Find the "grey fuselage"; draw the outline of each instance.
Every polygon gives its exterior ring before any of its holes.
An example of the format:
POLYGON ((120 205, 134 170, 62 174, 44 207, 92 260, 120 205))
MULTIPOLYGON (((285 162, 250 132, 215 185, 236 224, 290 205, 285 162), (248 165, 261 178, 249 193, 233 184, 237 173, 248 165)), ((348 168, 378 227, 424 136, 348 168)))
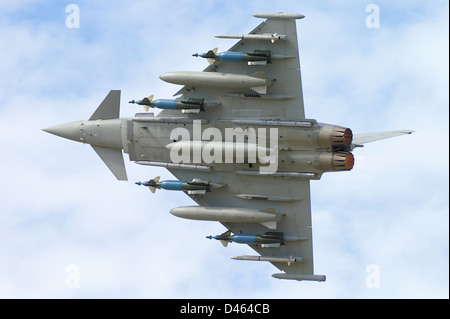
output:
MULTIPOLYGON (((323 172, 330 171, 350 170, 353 166, 353 157, 350 152, 351 148, 351 131, 341 127, 318 123, 314 120, 282 121, 255 121, 246 123, 227 119, 191 119, 187 117, 153 117, 152 113, 138 114, 132 118, 77 121, 59 125, 46 129, 49 132, 76 141, 89 144, 93 146, 118 150, 122 150, 129 155, 130 160, 141 164, 146 162, 155 163, 173 163, 173 155, 166 146, 175 142, 189 140, 202 140, 207 145, 210 138, 205 132, 213 128, 217 134, 221 134, 223 142, 229 127, 235 139, 230 143, 249 143, 248 131, 262 132, 258 129, 264 129, 268 141, 275 138, 269 134, 270 129, 276 128, 277 162, 277 172, 297 172, 310 173, 309 178, 319 180, 323 172), (175 132, 183 128, 184 136, 175 132)), ((238 171, 251 173, 264 164, 260 162, 250 162, 245 160, 240 163, 229 163, 218 160, 206 163, 203 157, 189 156, 181 163, 194 166, 219 168, 223 171, 238 171)), ((265 146, 270 147, 267 141, 265 146)))

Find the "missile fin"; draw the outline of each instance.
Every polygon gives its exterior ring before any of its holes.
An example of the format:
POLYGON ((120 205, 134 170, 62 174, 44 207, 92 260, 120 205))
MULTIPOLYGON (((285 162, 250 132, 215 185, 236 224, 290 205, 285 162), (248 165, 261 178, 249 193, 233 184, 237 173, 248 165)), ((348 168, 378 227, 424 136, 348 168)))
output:
MULTIPOLYGON (((149 100, 147 101, 151 103, 154 97, 154 95, 151 95, 147 98, 145 98, 149 100)), ((143 105, 144 110, 147 112, 149 111, 150 106, 148 105, 143 105)))
MULTIPOLYGON (((231 230, 229 230, 225 232, 219 236, 220 238, 229 237, 231 236, 231 230)), ((224 247, 228 247, 227 246, 229 242, 228 240, 220 240, 220 241, 224 247)))
POLYGON ((250 76, 255 78, 262 79, 266 81, 266 84, 262 86, 255 87, 251 87, 251 89, 259 94, 267 94, 267 87, 271 85, 271 80, 266 78, 266 76, 265 72, 262 71, 251 74, 250 76))
MULTIPOLYGON (((151 182, 158 183, 160 179, 160 176, 155 177, 154 179, 150 180, 151 182)), ((155 192, 157 188, 153 186, 149 186, 150 191, 153 193, 155 193, 155 192)))
POLYGON ((262 225, 266 227, 266 228, 273 229, 277 229, 277 221, 267 221, 269 222, 265 222, 259 223, 262 225))
POLYGON ((267 86, 261 86, 257 87, 251 87, 252 90, 259 94, 267 94, 267 86))
POLYGON ((222 237, 227 236, 225 237, 229 237, 231 234, 231 230, 229 230, 220 235, 222 237))
POLYGON ((228 243, 228 241, 226 240, 220 240, 220 241, 224 247, 227 247, 228 243))
MULTIPOLYGON (((260 224, 266 227, 267 228, 272 229, 276 229, 277 227, 277 220, 280 218, 276 218, 278 219, 274 221, 261 222, 260 224)), ((273 208, 266 208, 259 211, 265 213, 277 215, 277 213, 275 209, 273 208)))

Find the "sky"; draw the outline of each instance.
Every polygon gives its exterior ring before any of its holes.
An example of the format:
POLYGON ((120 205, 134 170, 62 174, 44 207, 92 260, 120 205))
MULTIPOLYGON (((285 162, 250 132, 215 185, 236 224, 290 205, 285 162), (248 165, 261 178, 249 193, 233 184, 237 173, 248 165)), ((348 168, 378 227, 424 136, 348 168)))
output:
POLYGON ((264 1, 75 1, 0 1, 0 132, 1 136, 0 231, 0 298, 272 298, 291 299, 318 298, 331 299, 449 298, 449 1, 264 1), (201 71, 207 63, 190 55, 217 47, 223 52, 233 45, 234 41, 214 38, 218 33, 247 33, 263 20, 252 17, 255 12, 299 12, 307 17, 297 22, 301 68, 306 116, 322 122, 350 127, 355 133, 403 129, 415 130, 414 134, 372 143, 354 151, 356 162, 352 172, 324 174, 321 181, 311 181, 314 258, 315 273, 328 276, 324 283, 277 280, 270 275, 279 271, 269 263, 239 262, 228 257, 255 253, 245 245, 232 244, 225 248, 204 236, 223 233, 224 227, 218 223, 178 219, 169 213, 170 208, 194 204, 184 193, 160 192, 154 195, 133 183, 159 176, 164 180, 174 177, 165 169, 140 166, 126 160, 129 182, 118 182, 90 147, 45 133, 40 129, 61 123, 88 118, 111 89, 122 90, 121 117, 130 117, 142 110, 126 101, 153 94, 159 98, 169 98, 180 88, 158 80, 161 73, 180 70, 201 71), (373 5, 378 9, 379 23, 374 27, 371 17, 373 5), (71 3, 79 10, 79 26, 72 18, 71 3))

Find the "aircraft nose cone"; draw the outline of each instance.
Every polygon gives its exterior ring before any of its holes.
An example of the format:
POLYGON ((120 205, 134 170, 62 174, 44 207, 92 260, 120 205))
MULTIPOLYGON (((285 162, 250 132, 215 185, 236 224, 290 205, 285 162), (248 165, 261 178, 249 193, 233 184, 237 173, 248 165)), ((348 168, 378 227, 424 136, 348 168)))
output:
POLYGON ((54 135, 79 142, 80 140, 80 126, 82 123, 82 121, 78 121, 74 122, 71 122, 57 125, 43 129, 43 131, 47 132, 54 135))

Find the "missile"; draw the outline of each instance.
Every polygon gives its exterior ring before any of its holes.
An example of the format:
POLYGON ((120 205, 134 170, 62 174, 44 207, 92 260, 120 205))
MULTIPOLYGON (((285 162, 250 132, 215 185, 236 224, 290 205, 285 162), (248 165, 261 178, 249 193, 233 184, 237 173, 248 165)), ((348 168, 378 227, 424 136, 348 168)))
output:
POLYGON ((206 192, 211 192, 211 188, 218 188, 224 185, 210 183, 210 181, 195 179, 189 182, 188 181, 170 180, 161 181, 159 176, 146 182, 136 182, 137 185, 142 186, 147 186, 153 194, 158 189, 162 189, 176 191, 185 191, 189 194, 206 194, 206 192))
POLYGON ((277 222, 281 219, 282 215, 276 212, 274 208, 256 209, 250 209, 227 207, 214 207, 208 206, 204 207, 196 206, 184 206, 180 207, 174 208, 169 212, 173 215, 182 218, 196 220, 243 223, 259 223, 270 229, 276 229, 277 222))
POLYGON ((231 235, 231 230, 230 230, 220 235, 214 236, 208 236, 205 238, 219 240, 223 246, 227 247, 228 243, 233 242, 243 244, 279 244, 284 245, 283 238, 283 232, 267 232, 263 235, 249 234, 239 234, 231 235))
POLYGON ((212 87, 230 89, 251 89, 260 94, 267 94, 267 87, 271 85, 271 80, 266 78, 265 72, 257 72, 250 75, 214 72, 178 71, 180 72, 170 72, 160 75, 160 79, 169 83, 183 85, 190 87, 194 87, 198 86, 203 87, 212 87))
POLYGON ((214 36, 218 38, 231 39, 252 40, 268 40, 272 43, 274 43, 277 41, 281 40, 285 40, 287 39, 287 35, 274 33, 275 34, 269 34, 265 33, 267 34, 222 34, 216 35, 214 36))
POLYGON ((271 63, 271 50, 255 50, 251 52, 246 53, 242 52, 229 51, 220 53, 217 54, 217 48, 210 50, 206 53, 200 54, 196 53, 192 55, 196 57, 206 58, 210 64, 214 64, 216 61, 239 62, 246 62, 250 65, 266 65, 267 63, 271 63))
POLYGON ((254 17, 259 18, 273 19, 284 20, 297 19, 301 19, 305 18, 305 16, 301 14, 294 14, 279 12, 275 12, 277 13, 259 13, 253 14, 254 17))
POLYGON ((153 95, 150 95, 147 99, 147 97, 141 100, 136 101, 136 100, 129 101, 129 103, 143 105, 145 111, 149 111, 149 107, 155 107, 161 109, 169 109, 173 110, 178 109, 195 109, 204 110, 205 102, 204 104, 204 99, 200 99, 190 98, 186 100, 161 99, 153 100, 153 95))
POLYGON ((326 281, 326 276, 324 275, 303 274, 296 274, 280 273, 279 273, 272 274, 272 277, 279 279, 295 280, 300 281, 317 281, 322 282, 326 281))
POLYGON ((234 256, 230 258, 236 260, 257 261, 266 261, 274 263, 286 263, 289 265, 292 263, 302 262, 304 258, 300 257, 296 257, 292 256, 286 257, 281 257, 261 256, 234 256))

